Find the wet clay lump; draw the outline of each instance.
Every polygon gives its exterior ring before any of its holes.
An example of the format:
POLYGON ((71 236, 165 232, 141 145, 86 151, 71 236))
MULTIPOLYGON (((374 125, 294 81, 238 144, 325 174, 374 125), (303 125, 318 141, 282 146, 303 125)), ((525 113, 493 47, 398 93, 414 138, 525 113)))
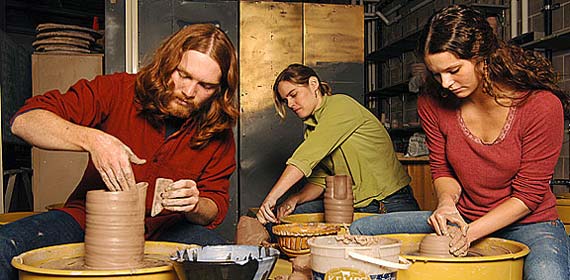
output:
POLYGON ((422 240, 419 247, 419 251, 420 255, 424 256, 445 257, 454 257, 450 252, 450 247, 451 237, 443 235, 442 236, 434 234, 427 234, 422 240))

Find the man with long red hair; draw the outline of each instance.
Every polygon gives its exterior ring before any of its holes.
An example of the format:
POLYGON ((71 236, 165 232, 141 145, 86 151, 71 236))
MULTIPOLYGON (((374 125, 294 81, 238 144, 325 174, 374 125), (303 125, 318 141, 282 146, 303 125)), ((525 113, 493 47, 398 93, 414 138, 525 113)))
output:
POLYGON ((137 74, 119 73, 95 77, 92 81, 80 80, 64 94, 54 90, 28 100, 12 119, 11 128, 13 133, 36 147, 55 150, 86 151, 90 153, 90 161, 82 179, 62 208, 22 219, 0 228, 0 279, 17 277, 17 273, 10 265, 11 258, 25 251, 52 245, 84 241, 86 192, 95 189, 107 189, 112 192, 132 189, 136 182, 149 182, 146 201, 145 236, 148 240, 170 241, 205 245, 225 243, 224 239, 212 230, 223 221, 229 206, 229 178, 235 169, 235 145, 232 130, 238 116, 236 92, 238 78, 236 52, 232 43, 223 31, 211 24, 197 24, 185 27, 165 40, 155 53, 151 62, 137 74), (174 180, 162 194, 163 211, 154 217, 150 216, 157 177, 174 180))

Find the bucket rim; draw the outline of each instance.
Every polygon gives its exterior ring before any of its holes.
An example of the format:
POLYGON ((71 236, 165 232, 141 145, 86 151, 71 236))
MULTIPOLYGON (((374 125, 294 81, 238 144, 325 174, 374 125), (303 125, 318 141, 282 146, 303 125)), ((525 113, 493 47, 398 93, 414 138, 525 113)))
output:
POLYGON ((390 241, 394 243, 386 244, 372 244, 367 246, 363 245, 357 246, 337 246, 331 245, 315 244, 316 239, 327 239, 336 238, 336 236, 319 236, 308 239, 308 244, 311 248, 314 247, 327 249, 344 250, 348 249, 353 250, 367 250, 371 248, 380 246, 383 248, 391 248, 396 247, 400 248, 403 242, 403 241, 396 238, 384 236, 385 235, 364 235, 362 236, 381 237, 390 241))
MULTIPOLYGON (((513 260, 522 258, 526 256, 530 251, 529 247, 523 243, 511 240, 499 238, 491 237, 487 237, 479 240, 489 240, 497 242, 505 243, 519 247, 521 249, 519 252, 502 254, 490 256, 474 257, 466 257, 456 258, 442 257, 426 256, 412 255, 401 253, 400 255, 409 260, 415 262, 415 261, 428 262, 428 261, 435 262, 458 262, 465 263, 488 262, 503 260, 513 260)), ((396 239, 398 239, 397 236, 405 237, 416 236, 424 236, 427 234, 386 234, 379 236, 384 236, 396 239)))
MULTIPOLYGON (((251 251, 255 252, 261 249, 265 250, 265 247, 262 246, 252 245, 224 244, 222 245, 212 245, 200 246, 187 249, 193 252, 193 250, 200 251, 200 255, 201 254, 213 253, 219 250, 230 249, 242 249, 251 251), (211 250, 213 252, 207 252, 211 250)), ((280 254, 279 250, 275 248, 267 247, 269 255, 262 256, 256 257, 251 258, 262 261, 270 260, 275 258, 279 258, 280 254)), ((198 262, 208 261, 215 262, 226 262, 235 263, 234 261, 226 259, 214 259, 206 258, 208 259, 203 259, 198 262)), ((178 262, 180 261, 174 260, 178 262)), ((251 254, 251 252, 248 253, 251 254)))
MULTIPOLYGON (((126 275, 149 274, 153 274, 168 271, 174 271, 173 267, 171 263, 165 265, 148 268, 118 269, 112 270, 94 270, 86 268, 87 269, 81 270, 48 269, 30 265, 24 263, 24 258, 31 255, 36 254, 42 251, 48 251, 66 247, 72 249, 80 249, 77 247, 84 247, 84 242, 72 243, 49 246, 39 248, 27 251, 15 257, 11 260, 11 264, 19 271, 38 274, 64 276, 115 276, 126 275)), ((162 241, 145 241, 145 255, 148 247, 171 247, 174 249, 184 247, 188 248, 199 247, 199 245, 162 241)), ((73 258, 78 256, 69 256, 73 258)))

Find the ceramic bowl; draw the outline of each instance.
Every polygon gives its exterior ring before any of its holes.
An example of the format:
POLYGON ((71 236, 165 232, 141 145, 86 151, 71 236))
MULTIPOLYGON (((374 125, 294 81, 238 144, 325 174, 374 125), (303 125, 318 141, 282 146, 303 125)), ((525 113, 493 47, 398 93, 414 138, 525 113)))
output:
POLYGON ((341 229, 340 225, 321 223, 293 223, 289 224, 282 224, 273 226, 273 232, 277 237, 279 247, 284 253, 290 257, 295 257, 301 255, 307 254, 310 252, 310 248, 307 242, 310 238, 319 236, 336 235, 341 229))

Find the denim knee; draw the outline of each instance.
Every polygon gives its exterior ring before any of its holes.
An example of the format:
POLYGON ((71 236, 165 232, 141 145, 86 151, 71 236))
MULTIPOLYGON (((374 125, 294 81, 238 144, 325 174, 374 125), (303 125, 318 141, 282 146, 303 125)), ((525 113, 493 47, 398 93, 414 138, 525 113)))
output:
POLYGON ((18 255, 19 253, 17 249, 17 246, 15 241, 11 239, 4 236, 0 235, 0 280, 18 279, 18 273, 16 269, 11 265, 11 261, 13 257, 18 255))
POLYGON ((426 221, 432 213, 428 211, 411 211, 409 212, 396 212, 376 215, 362 218, 353 222, 350 227, 350 233, 354 234, 371 235, 401 233, 428 233, 433 232, 433 230, 426 221))

